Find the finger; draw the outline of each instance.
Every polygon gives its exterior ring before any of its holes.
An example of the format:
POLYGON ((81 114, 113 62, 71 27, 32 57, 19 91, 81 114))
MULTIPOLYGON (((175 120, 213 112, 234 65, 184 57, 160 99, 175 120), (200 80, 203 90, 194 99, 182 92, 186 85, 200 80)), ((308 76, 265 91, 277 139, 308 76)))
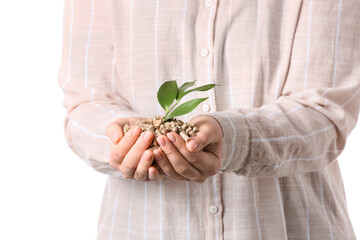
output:
POLYGON ((173 167, 170 163, 166 155, 166 154, 159 149, 155 149, 153 152, 155 157, 155 160, 162 172, 166 175, 175 179, 175 180, 182 181, 187 181, 190 180, 186 178, 177 173, 173 167))
POLYGON ((198 152, 203 150, 206 146, 210 145, 214 145, 218 143, 218 141, 222 140, 222 137, 219 137, 217 131, 214 131, 214 126, 219 125, 218 121, 213 117, 205 116, 200 116, 202 115, 192 118, 189 122, 189 123, 195 126, 199 126, 199 132, 197 132, 195 137, 193 137, 189 138, 186 145, 189 151, 194 152, 198 152))
POLYGON ((122 162, 126 155, 138 138, 142 130, 139 126, 135 126, 127 132, 118 145, 114 145, 114 147, 111 152, 109 160, 111 165, 116 168, 118 169, 119 166, 122 162))
POLYGON ((216 174, 219 165, 220 160, 214 155, 211 153, 202 151, 198 152, 191 152, 187 149, 186 144, 182 137, 176 133, 172 132, 171 132, 167 134, 168 138, 172 141, 172 143, 177 149, 191 165, 197 169, 202 175, 206 176, 210 176, 216 174))
POLYGON ((163 151, 166 155, 169 161, 177 173, 186 178, 191 179, 197 178, 200 174, 200 172, 191 165, 182 155, 167 137, 163 135, 157 137, 157 141, 160 145, 163 151))
POLYGON ((142 133, 135 143, 128 152, 124 158, 120 166, 120 172, 124 175, 129 177, 133 177, 134 172, 138 165, 141 157, 146 149, 150 146, 154 137, 154 135, 151 131, 147 131, 142 133))
POLYGON ((202 151, 205 147, 211 143, 211 140, 209 136, 206 132, 201 132, 199 131, 196 135, 195 137, 192 137, 187 140, 186 145, 187 149, 191 152, 198 152, 202 151))
POLYGON ((106 134, 112 142, 115 145, 119 143, 121 139, 124 135, 121 125, 120 125, 115 122, 113 122, 106 126, 106 134))
POLYGON ((158 181, 164 178, 162 177, 164 176, 162 176, 157 168, 153 166, 151 166, 148 171, 148 177, 150 181, 158 181))
POLYGON ((148 175, 148 170, 152 164, 153 163, 154 155, 151 150, 146 150, 142 155, 139 163, 134 173, 134 178, 139 180, 143 180, 147 179, 148 175))
POLYGON ((113 144, 115 144, 115 145, 119 143, 122 137, 124 137, 124 134, 121 128, 127 124, 130 125, 134 122, 142 118, 140 117, 129 117, 127 118, 118 118, 106 126, 105 132, 106 130, 106 135, 109 137, 113 144))

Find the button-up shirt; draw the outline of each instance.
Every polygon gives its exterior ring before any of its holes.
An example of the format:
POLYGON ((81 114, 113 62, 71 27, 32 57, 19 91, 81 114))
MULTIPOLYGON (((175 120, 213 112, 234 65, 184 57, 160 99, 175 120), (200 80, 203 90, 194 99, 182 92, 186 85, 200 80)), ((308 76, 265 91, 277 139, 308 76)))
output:
POLYGON ((337 158, 344 148, 347 137, 355 126, 359 112, 360 88, 360 2, 347 0, 330 1, 316 0, 270 0, 266 1, 222 0, 127 0, 65 0, 63 52, 58 82, 64 93, 64 105, 67 111, 64 121, 65 137, 70 148, 91 167, 108 176, 99 218, 97 239, 302 239, 356 239, 348 215, 342 179, 337 158), (156 93, 162 83, 174 79, 180 84, 197 79, 195 87, 212 83, 219 84, 209 91, 192 93, 185 96, 183 102, 195 98, 210 97, 192 112, 178 118, 186 122, 196 115, 207 115, 216 118, 222 126, 224 149, 219 173, 202 183, 190 182, 178 182, 169 177, 156 182, 123 179, 119 171, 109 166, 110 141, 105 133, 106 126, 117 118, 134 116, 151 117, 165 114, 157 100, 156 93))

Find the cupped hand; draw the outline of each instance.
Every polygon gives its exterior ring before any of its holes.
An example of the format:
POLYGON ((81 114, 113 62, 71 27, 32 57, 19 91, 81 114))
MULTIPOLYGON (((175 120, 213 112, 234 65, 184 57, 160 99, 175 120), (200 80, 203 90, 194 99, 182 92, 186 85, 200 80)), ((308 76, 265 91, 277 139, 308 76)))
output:
POLYGON ((164 136, 160 136, 156 138, 157 141, 160 145, 162 150, 154 150, 155 157, 156 161, 163 172, 168 176, 180 181, 187 181, 204 182, 207 178, 216 174, 220 168, 223 149, 223 133, 221 125, 214 117, 203 115, 191 119, 189 123, 198 127, 199 131, 195 137, 191 137, 186 143, 178 133, 171 132, 164 136))
POLYGON ((142 132, 141 128, 138 126, 134 126, 124 135, 122 128, 127 124, 131 125, 143 118, 139 117, 130 117, 128 118, 120 118, 115 120, 106 127, 106 134, 111 139, 112 143, 109 159, 109 164, 114 168, 120 171, 123 177, 127 179, 147 180, 156 181, 163 178, 158 169, 152 165, 154 159, 154 155, 152 151, 146 149, 151 145, 154 135, 151 131, 142 132))

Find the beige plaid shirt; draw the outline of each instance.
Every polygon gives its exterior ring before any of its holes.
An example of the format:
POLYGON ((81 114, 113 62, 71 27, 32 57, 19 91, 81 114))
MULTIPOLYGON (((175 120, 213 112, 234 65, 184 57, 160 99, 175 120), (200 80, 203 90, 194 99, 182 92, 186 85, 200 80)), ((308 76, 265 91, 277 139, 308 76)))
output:
POLYGON ((149 0, 122 1, 118 0, 65 0, 63 51, 58 83, 64 92, 64 105, 67 110, 64 122, 66 140, 70 148, 92 168, 109 176, 104 194, 99 220, 97 239, 276 239, 316 239, 321 240, 342 239, 356 239, 348 215, 342 179, 337 158, 344 148, 347 137, 356 124, 359 111, 360 89, 360 2, 348 0, 149 0), (111 143, 105 134, 105 127, 116 118, 134 116, 150 117, 164 113, 157 101, 156 92, 162 82, 177 79, 179 84, 197 79, 196 86, 212 83, 220 84, 208 92, 194 92, 186 96, 182 102, 198 97, 210 97, 191 113, 178 119, 186 121, 199 114, 211 115, 220 121, 224 133, 224 150, 220 172, 203 183, 177 182, 169 178, 156 182, 126 180, 108 164, 111 143))

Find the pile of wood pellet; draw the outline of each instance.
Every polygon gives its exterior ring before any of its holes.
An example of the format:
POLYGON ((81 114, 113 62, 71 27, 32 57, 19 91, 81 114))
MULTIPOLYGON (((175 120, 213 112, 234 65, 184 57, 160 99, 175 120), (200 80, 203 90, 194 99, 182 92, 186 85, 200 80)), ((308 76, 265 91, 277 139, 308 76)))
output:
POLYGON ((133 125, 129 125, 127 124, 123 127, 123 131, 125 135, 135 124, 141 127, 143 132, 148 130, 152 132, 155 136, 152 143, 148 149, 152 150, 160 148, 156 140, 159 135, 165 135, 169 132, 177 132, 186 142, 190 137, 194 137, 198 131, 199 131, 197 127, 190 124, 174 118, 172 120, 164 122, 163 120, 163 116, 156 116, 152 118, 143 119, 138 121, 133 125))

